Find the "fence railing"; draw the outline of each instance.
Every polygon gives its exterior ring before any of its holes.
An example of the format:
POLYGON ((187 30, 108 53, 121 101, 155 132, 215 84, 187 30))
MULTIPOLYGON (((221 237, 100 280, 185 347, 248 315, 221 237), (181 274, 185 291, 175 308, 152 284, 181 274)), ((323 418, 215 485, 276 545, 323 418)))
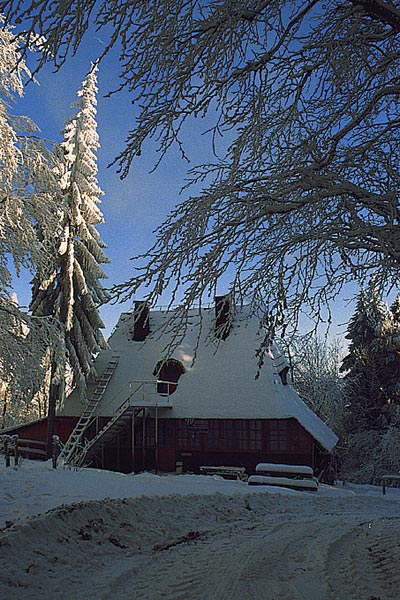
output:
POLYGON ((47 445, 44 441, 21 438, 17 435, 2 434, 4 435, 0 435, 0 452, 5 454, 6 466, 10 466, 11 461, 11 457, 14 457, 14 464, 17 465, 20 457, 29 458, 40 458, 45 459, 47 456, 47 445))

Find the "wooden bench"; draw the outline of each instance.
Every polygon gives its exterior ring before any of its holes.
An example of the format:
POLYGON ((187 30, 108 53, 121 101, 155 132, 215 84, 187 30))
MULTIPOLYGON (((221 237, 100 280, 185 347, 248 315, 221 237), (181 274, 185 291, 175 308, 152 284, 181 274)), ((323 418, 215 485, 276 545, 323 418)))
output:
POLYGON ((396 482, 396 481, 400 483, 400 474, 386 474, 388 475, 383 475, 381 479, 382 485, 382 492, 384 496, 386 493, 387 483, 391 481, 392 482, 396 482))
POLYGON ((318 483, 313 479, 298 479, 287 477, 282 477, 258 475, 251 475, 248 480, 248 485, 264 485, 284 487, 290 489, 297 490, 314 491, 312 492, 318 491, 318 483))
POLYGON ((269 463, 260 463, 255 466, 256 474, 248 477, 248 485, 266 485, 283 487, 297 490, 318 491, 318 480, 313 475, 313 468, 303 465, 293 465, 269 463))
POLYGON ((199 467, 200 473, 204 475, 219 475, 225 479, 236 480, 244 480, 247 478, 245 469, 244 467, 224 466, 210 466, 204 465, 199 467))

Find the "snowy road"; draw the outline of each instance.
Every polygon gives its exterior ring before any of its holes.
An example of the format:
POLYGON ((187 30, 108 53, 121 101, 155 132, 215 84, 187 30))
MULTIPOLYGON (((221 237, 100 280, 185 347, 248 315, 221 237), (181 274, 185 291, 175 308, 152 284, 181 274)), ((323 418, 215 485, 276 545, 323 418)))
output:
POLYGON ((114 578, 110 575, 107 586, 98 597, 105 598, 127 598, 134 589, 134 598, 180 600, 196 599, 235 600, 358 600, 376 598, 383 600, 398 599, 399 582, 398 567, 400 558, 398 529, 400 518, 395 523, 375 522, 367 532, 365 524, 355 523, 353 518, 348 520, 327 518, 316 523, 309 519, 296 522, 292 519, 283 521, 278 525, 259 524, 241 531, 216 531, 199 543, 176 547, 145 562, 139 560, 114 578))
POLYGON ((133 498, 125 500, 103 500, 54 510, 45 515, 19 523, 0 534, 0 596, 18 600, 52 598, 60 600, 98 599, 175 600, 398 600, 400 585, 400 524, 399 503, 370 497, 326 498, 309 495, 279 496, 258 494, 249 496, 229 497, 220 495, 155 498, 133 498))

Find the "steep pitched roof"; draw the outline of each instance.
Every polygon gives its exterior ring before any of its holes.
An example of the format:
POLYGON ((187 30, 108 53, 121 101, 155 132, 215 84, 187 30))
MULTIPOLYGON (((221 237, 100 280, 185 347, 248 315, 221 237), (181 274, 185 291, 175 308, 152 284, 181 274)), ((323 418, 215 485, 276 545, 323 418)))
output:
MULTIPOLYGON (((96 370, 101 375, 112 356, 119 355, 119 364, 98 407, 97 415, 111 416, 129 395, 134 386, 129 382, 141 380, 154 380, 153 371, 161 359, 172 358, 182 363, 185 371, 179 380, 177 388, 169 400, 172 407, 165 416, 176 418, 236 418, 247 419, 266 418, 275 419, 294 418, 327 450, 331 451, 339 438, 303 402, 290 384, 283 385, 274 362, 282 364, 282 356, 267 356, 258 379, 255 352, 260 343, 259 324, 257 317, 248 318, 243 310, 235 316, 232 328, 226 340, 218 340, 212 334, 215 319, 213 309, 202 309, 201 313, 193 308, 189 314, 188 328, 173 352, 167 353, 166 348, 176 332, 161 330, 170 315, 165 311, 150 311, 151 334, 144 343, 132 341, 133 313, 123 313, 109 341, 110 350, 101 352, 96 362, 96 370)), ((64 414, 80 414, 82 408, 73 395, 66 403, 64 414)))

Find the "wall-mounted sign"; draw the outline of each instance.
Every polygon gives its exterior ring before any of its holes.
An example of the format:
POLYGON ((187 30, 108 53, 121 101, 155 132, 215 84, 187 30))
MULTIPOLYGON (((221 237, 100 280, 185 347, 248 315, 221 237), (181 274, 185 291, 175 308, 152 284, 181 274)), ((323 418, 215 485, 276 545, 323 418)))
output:
POLYGON ((190 418, 186 419, 185 419, 187 427, 188 427, 189 431, 194 432, 202 432, 207 433, 209 429, 208 420, 203 419, 199 419, 190 418))

